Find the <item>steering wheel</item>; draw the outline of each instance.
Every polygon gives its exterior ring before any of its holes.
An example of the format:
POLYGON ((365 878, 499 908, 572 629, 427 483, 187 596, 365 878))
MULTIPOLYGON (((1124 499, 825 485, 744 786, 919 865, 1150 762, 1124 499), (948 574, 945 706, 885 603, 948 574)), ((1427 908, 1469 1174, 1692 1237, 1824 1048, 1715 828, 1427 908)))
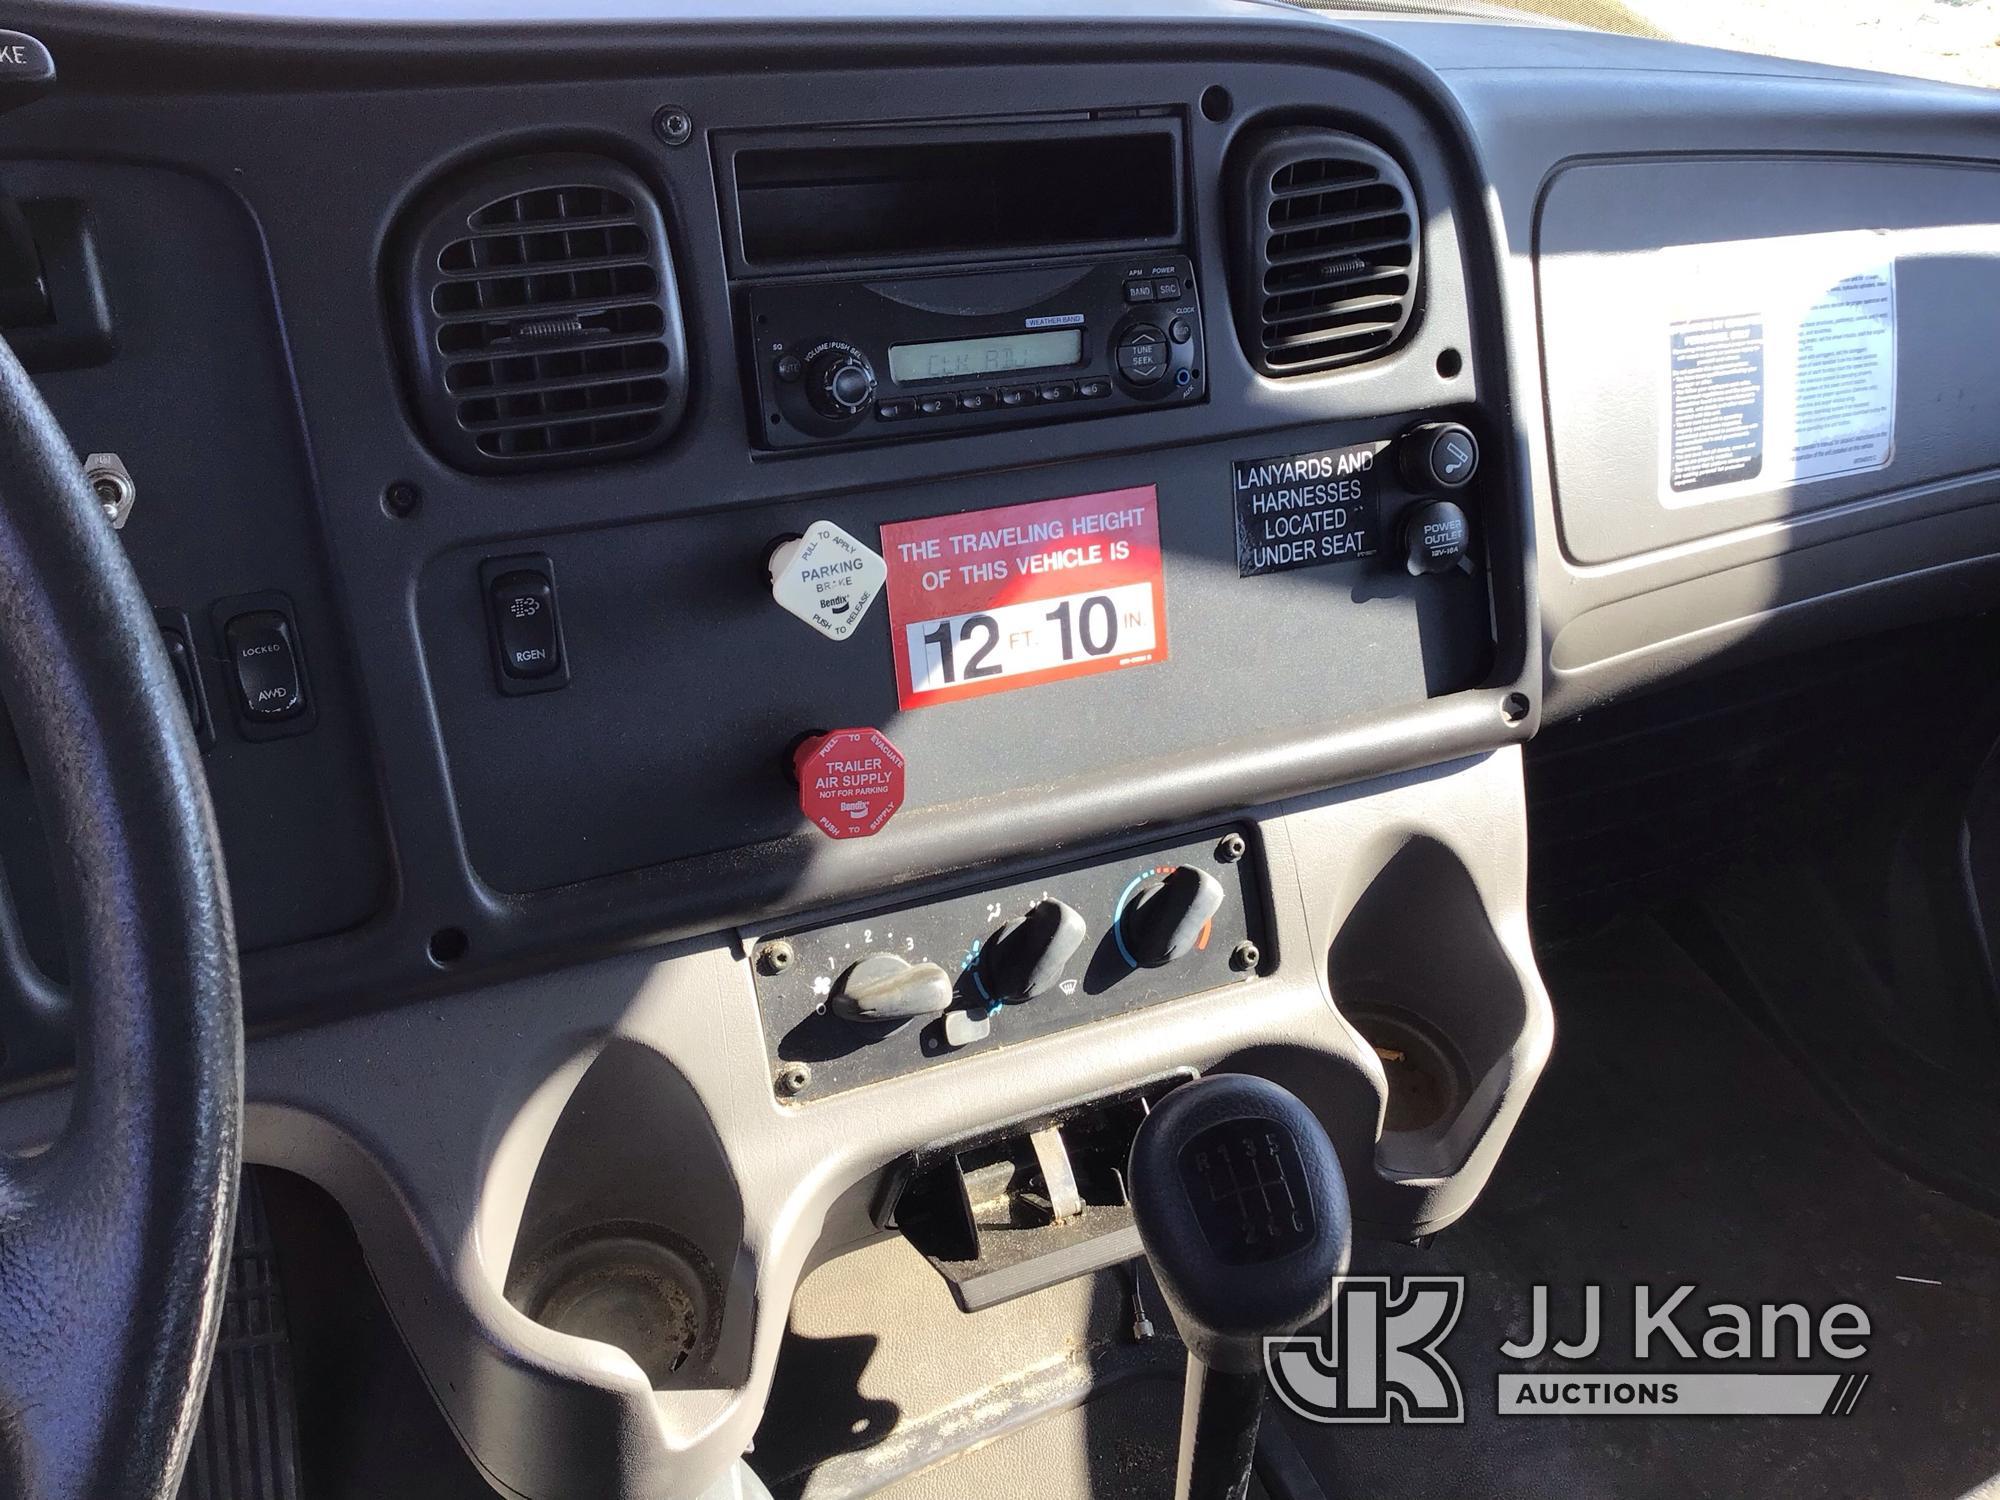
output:
POLYGON ((0 1156, 0 1494, 35 1500, 154 1500, 175 1495, 200 1407, 217 1330, 241 1158, 242 1040, 233 928, 216 831, 199 759, 150 607, 68 443, 19 362, 0 340, 0 690, 35 786, 64 903, 77 1018, 75 1076, 66 1128, 37 1156, 0 1156))

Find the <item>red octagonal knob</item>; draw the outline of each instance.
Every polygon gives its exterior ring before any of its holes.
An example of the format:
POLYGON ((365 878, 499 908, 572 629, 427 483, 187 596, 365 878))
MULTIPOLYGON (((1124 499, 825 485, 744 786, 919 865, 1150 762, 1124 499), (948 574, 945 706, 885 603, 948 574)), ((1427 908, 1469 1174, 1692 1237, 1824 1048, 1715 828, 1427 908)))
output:
POLYGON ((881 830, 900 807, 904 798, 905 760, 885 736, 873 728, 846 728, 807 738, 794 753, 800 807, 805 816, 831 838, 840 839, 869 836, 881 830))

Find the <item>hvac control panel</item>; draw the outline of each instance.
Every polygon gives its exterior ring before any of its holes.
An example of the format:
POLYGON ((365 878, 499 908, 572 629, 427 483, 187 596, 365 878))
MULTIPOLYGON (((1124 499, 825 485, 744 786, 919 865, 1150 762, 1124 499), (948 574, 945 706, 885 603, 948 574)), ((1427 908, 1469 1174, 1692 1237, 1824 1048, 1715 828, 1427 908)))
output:
POLYGON ((932 902, 762 938, 750 948, 755 984, 778 1097, 808 1102, 960 1056, 1009 1045, 1143 1007, 1250 981, 1273 964, 1254 842, 1247 827, 1228 828, 932 902))

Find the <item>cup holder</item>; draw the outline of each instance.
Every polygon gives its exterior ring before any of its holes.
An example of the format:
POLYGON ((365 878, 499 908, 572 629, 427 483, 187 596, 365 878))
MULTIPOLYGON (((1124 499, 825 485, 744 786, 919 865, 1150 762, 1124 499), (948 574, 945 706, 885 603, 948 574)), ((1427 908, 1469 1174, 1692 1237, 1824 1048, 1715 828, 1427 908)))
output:
POLYGON ((1416 835, 1396 844, 1341 915, 1329 953, 1329 985, 1338 1010, 1376 1052, 1388 1085, 1375 1165, 1388 1175, 1431 1180, 1459 1174, 1486 1141, 1504 1103, 1524 1074, 1530 1083, 1546 1045, 1545 1002, 1535 1003, 1519 970, 1503 946, 1472 876, 1454 850, 1431 838, 1416 835))
POLYGON ((713 1361, 723 1295, 713 1268, 698 1249, 660 1226, 634 1222, 616 1222, 586 1226, 563 1235, 512 1268, 506 1296, 528 1317, 560 1333, 613 1345, 631 1356, 656 1390, 670 1388, 685 1369, 701 1369, 713 1361))
POLYGON ((1348 1014, 1351 1023, 1373 1049, 1384 1069, 1388 1090, 1383 1129, 1385 1135, 1404 1135, 1430 1131, 1451 1121, 1463 1107, 1470 1087, 1465 1065, 1443 1037, 1414 1014, 1394 1008, 1358 1009, 1348 1014))
MULTIPOLYGON (((755 1307, 754 1266, 745 1251, 745 1220, 740 1189, 705 1105, 678 1069, 651 1048, 617 1037, 591 1062, 563 1104, 527 1176, 499 1289, 516 1309, 556 1334, 612 1346, 631 1358, 656 1392, 729 1392, 748 1378, 755 1307)), ((509 1162, 496 1177, 520 1182, 527 1162, 509 1162)))

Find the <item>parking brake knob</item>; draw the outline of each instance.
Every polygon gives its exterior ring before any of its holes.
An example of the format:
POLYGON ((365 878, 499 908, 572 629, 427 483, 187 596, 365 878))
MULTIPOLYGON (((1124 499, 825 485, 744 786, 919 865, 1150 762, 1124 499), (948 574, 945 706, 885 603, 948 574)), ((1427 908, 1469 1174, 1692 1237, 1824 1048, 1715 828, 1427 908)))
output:
POLYGON ((1130 1194, 1138 1233, 1172 1316, 1189 1350, 1183 1410, 1177 1496, 1182 1500, 1238 1500, 1247 1482, 1264 1391, 1263 1339, 1295 1332, 1327 1311, 1335 1278, 1347 1269, 1352 1239, 1348 1196, 1337 1158, 1322 1126, 1297 1098, 1273 1083, 1245 1075, 1217 1074, 1177 1088, 1154 1108, 1134 1140, 1129 1163, 1130 1194))

